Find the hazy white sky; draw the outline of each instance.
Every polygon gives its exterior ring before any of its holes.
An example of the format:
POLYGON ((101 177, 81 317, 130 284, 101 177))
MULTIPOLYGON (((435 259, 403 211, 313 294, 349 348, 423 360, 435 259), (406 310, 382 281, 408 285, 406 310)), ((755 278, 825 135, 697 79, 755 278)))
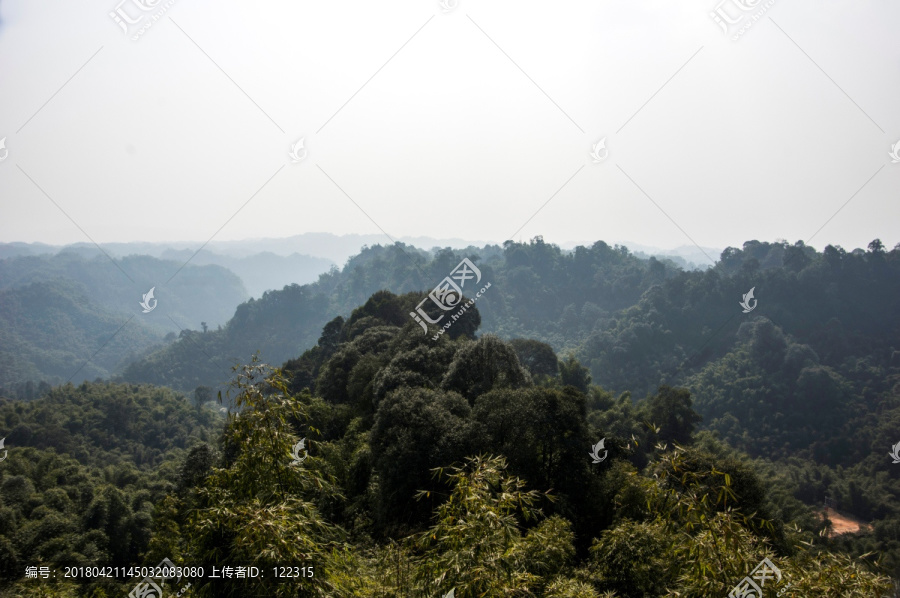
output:
POLYGON ((900 166, 887 155, 900 138, 900 43, 900 3, 878 0, 832 3, 791 0, 725 0, 719 14, 754 24, 735 42, 740 22, 726 36, 710 15, 719 0, 578 1, 554 3, 462 0, 446 14, 437 1, 345 2, 194 0, 127 0, 118 6, 124 16, 146 18, 170 7, 136 42, 137 24, 126 35, 109 15, 120 0, 35 1, 0 0, 0 133, 9 155, 0 164, 0 241, 46 242, 220 240, 288 236, 304 232, 367 233, 494 240, 543 235, 548 242, 629 240, 658 247, 739 245, 745 240, 808 239, 819 249, 829 242, 861 248, 877 236, 891 247, 900 240, 900 166), (604 136, 610 155, 596 164, 588 152, 604 136), (308 156, 294 164, 287 152, 302 136, 308 156))

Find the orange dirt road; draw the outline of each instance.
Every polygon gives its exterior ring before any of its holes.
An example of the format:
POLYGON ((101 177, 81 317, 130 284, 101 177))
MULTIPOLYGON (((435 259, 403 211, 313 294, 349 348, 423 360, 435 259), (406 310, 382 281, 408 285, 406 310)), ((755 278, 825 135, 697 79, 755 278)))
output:
POLYGON ((829 536, 832 537, 849 533, 856 533, 862 531, 869 531, 872 529, 870 525, 850 515, 842 514, 829 507, 823 511, 819 511, 818 515, 821 519, 825 512, 832 523, 832 530, 829 536))

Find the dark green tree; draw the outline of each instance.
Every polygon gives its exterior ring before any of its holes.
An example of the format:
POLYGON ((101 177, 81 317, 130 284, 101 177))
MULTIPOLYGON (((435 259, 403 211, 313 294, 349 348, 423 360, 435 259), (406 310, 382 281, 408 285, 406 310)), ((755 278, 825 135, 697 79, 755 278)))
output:
POLYGON ((472 403, 477 397, 494 388, 519 388, 532 385, 530 374, 520 365, 517 355, 511 346, 493 335, 486 335, 475 341, 469 341, 458 350, 441 383, 442 388, 460 393, 472 403))
POLYGON ((686 389, 661 386, 656 394, 648 398, 642 406, 641 414, 649 424, 658 428, 657 439, 667 443, 676 443, 684 445, 690 443, 697 424, 703 419, 693 410, 692 405, 691 393, 686 389))
POLYGON ((568 385, 573 386, 583 393, 587 393, 592 380, 590 373, 588 368, 582 366, 573 354, 568 354, 565 360, 559 360, 559 367, 560 377, 562 385, 568 385))
POLYGON ((401 388, 389 394, 379 405, 370 439, 375 469, 379 480, 378 517, 382 527, 407 529, 426 522, 434 503, 415 501, 415 494, 420 490, 434 488, 431 469, 457 462, 477 448, 479 441, 474 437, 469 423, 470 407, 466 400, 457 393, 422 389, 401 388))
POLYGON ((549 344, 531 339, 514 339, 509 342, 518 356, 521 365, 526 368, 533 377, 540 376, 546 376, 555 377, 559 372, 557 356, 549 344))

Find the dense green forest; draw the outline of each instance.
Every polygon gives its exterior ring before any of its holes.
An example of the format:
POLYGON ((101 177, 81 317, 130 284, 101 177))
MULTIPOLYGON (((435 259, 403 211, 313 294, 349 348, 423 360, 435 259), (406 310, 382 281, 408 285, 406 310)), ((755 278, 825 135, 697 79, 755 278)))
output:
MULTIPOLYGON (((156 507, 179 483, 179 477, 191 447, 216 440, 223 419, 218 412, 199 408, 166 388, 97 382, 42 388, 40 397, 30 401, 0 399, 0 427, 4 432, 8 456, 0 465, 0 575, 6 581, 23 577, 25 566, 51 562, 58 566, 85 564, 127 565, 141 562, 153 533, 153 518, 156 507)), ((35 588, 24 585, 24 595, 43 595, 35 588)), ((57 595, 77 595, 64 584, 57 595)), ((13 597, 18 592, 7 587, 0 595, 13 597)))
POLYGON ((726 596, 766 557, 782 574, 765 585, 766 596, 897 596, 890 578, 900 579, 900 483, 889 453, 900 433, 900 312, 895 306, 900 284, 900 246, 888 252, 879 241, 852 253, 830 246, 820 253, 801 244, 751 242, 725 251, 713 269, 686 273, 670 262, 643 260, 601 242, 566 253, 538 238, 528 243, 430 254, 404 246, 372 247, 312 285, 294 285, 241 305, 223 330, 183 331, 178 340, 127 368, 126 381, 32 386, 30 396, 0 402, 0 435, 5 435, 9 458, 0 463, 0 566, 7 596, 117 596, 127 594, 136 580, 22 580, 25 563, 157 564, 162 560, 209 568, 224 563, 258 566, 268 574, 255 580, 193 579, 184 596, 490 596, 565 598, 664 596, 726 596), (472 259, 493 288, 435 341, 410 316, 431 288, 464 258, 472 259), (858 533, 836 535, 819 507, 825 502, 872 525, 858 533), (278 565, 315 568, 314 577, 274 578, 278 565), (738 302, 753 287, 758 308, 744 314, 738 302), (135 382, 142 379, 187 393, 135 382))

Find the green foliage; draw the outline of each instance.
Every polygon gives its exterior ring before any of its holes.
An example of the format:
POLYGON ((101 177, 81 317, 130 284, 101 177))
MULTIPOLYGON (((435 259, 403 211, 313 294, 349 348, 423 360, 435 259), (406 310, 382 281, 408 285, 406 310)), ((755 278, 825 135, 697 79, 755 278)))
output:
POLYGON ((629 390, 642 394, 663 383, 675 382, 706 362, 727 352, 743 319, 735 317, 736 301, 753 286, 760 304, 753 317, 760 314, 771 319, 800 343, 808 344, 825 366, 838 367, 847 357, 880 354, 876 360, 883 365, 890 356, 900 318, 890 299, 900 293, 900 250, 882 253, 858 251, 851 253, 829 245, 821 254, 801 244, 746 242, 743 249, 727 248, 716 268, 705 272, 684 272, 668 278, 658 287, 649 289, 633 306, 621 311, 583 343, 577 355, 590 365, 594 380, 604 387, 618 391, 629 390))
MULTIPOLYGON (((239 369, 232 386, 237 393, 234 403, 240 411, 229 419, 223 439, 225 445, 234 451, 223 467, 214 467, 199 491, 199 508, 192 512, 186 529, 187 545, 185 552, 189 562, 211 566, 224 561, 257 566, 268 572, 275 566, 300 563, 315 565, 321 576, 280 583, 271 576, 247 582, 242 589, 224 579, 197 584, 197 596, 240 596, 250 591, 270 596, 310 596, 327 595, 329 591, 328 566, 332 560, 331 549, 339 550, 340 530, 321 517, 315 501, 336 492, 327 476, 322 476, 316 455, 310 455, 299 465, 292 463, 292 448, 299 439, 291 423, 307 419, 301 403, 289 395, 287 384, 281 373, 255 361, 239 369)), ((307 444, 308 451, 315 453, 314 447, 307 444)))
POLYGON ((480 424, 487 436, 486 446, 504 455, 508 462, 512 473, 528 480, 538 488, 553 488, 559 499, 556 505, 548 508, 566 515, 582 527, 590 530, 597 522, 598 493, 585 458, 590 445, 585 418, 584 397, 570 388, 564 390, 541 388, 531 388, 519 390, 505 389, 491 391, 478 398, 473 411, 473 419, 480 424))
MULTIPOLYGON (((419 536, 419 544, 425 552, 420 575, 429 593, 454 589, 460 598, 491 595, 513 595, 524 592, 537 580, 528 570, 527 548, 542 540, 541 534, 550 530, 535 528, 533 539, 524 543, 518 515, 527 521, 539 516, 540 512, 535 506, 540 495, 535 491, 526 491, 524 481, 506 474, 506 461, 501 457, 475 457, 467 460, 466 467, 452 467, 446 475, 452 488, 449 498, 437 508, 435 524, 419 536)), ((430 492, 424 492, 421 497, 430 497, 430 492)), ((437 472, 444 476, 444 469, 437 472)))
POLYGON ((378 476, 378 520, 384 527, 395 523, 404 527, 424 523, 433 507, 431 503, 415 503, 414 498, 417 491, 432 487, 428 472, 435 467, 462 459, 472 451, 471 426, 468 421, 471 409, 465 399, 456 393, 407 388, 402 388, 392 393, 380 404, 371 433, 370 441, 374 457, 374 470, 378 476))
MULTIPOLYGON (((818 443, 825 443, 829 436, 842 435, 840 429, 851 429, 847 424, 855 410, 867 410, 866 402, 853 395, 851 383, 832 368, 820 364, 818 357, 810 347, 793 342, 768 320, 763 319, 741 326, 740 335, 744 342, 719 360, 711 363, 690 379, 689 384, 696 396, 698 411, 721 436, 735 446, 752 454, 765 453, 772 457, 781 457, 818 443)), ((844 447, 834 451, 845 458, 844 447)))
MULTIPOLYGON (((75 387, 70 384, 52 389, 44 396, 29 402, 0 401, 0 429, 8 455, 0 468, 0 554, 5 565, 0 570, 0 580, 15 580, 22 576, 25 566, 45 562, 59 566, 90 563, 125 567, 138 564, 151 543, 154 505, 174 489, 177 465, 191 445, 211 436, 214 417, 209 412, 198 414, 186 398, 166 389, 120 384, 85 384, 75 387)), ((77 586, 66 584, 46 589, 48 595, 72 595, 76 586, 81 596, 99 592, 109 581, 79 580, 77 586)), ((1 595, 30 595, 27 582, 1 595)))
POLYGON ((691 393, 686 389, 674 389, 668 386, 663 386, 658 389, 657 394, 650 397, 641 406, 640 416, 654 430, 656 439, 666 443, 688 444, 691 440, 696 426, 703 418, 693 410, 692 405, 691 393))
POLYGON ((495 388, 519 388, 533 384, 530 375, 520 364, 514 349, 493 335, 486 335, 475 341, 466 343, 458 350, 441 383, 442 388, 458 392, 472 402, 479 396, 495 388))
POLYGON ((639 523, 626 519, 615 527, 605 530, 591 548, 592 573, 599 585, 624 596, 657 596, 664 595, 668 586, 673 582, 669 539, 663 523, 651 521, 639 523))
MULTIPOLYGON (((545 598, 600 598, 600 596, 590 584, 573 579, 559 578, 549 584, 544 595, 545 598)), ((604 594, 604 598, 613 598, 614 594, 604 594)))
POLYGON ((573 354, 569 354, 564 361, 560 361, 558 367, 562 384, 573 386, 582 392, 587 393, 592 380, 589 370, 580 364, 573 354))
MULTIPOLYGON (((776 563, 793 589, 800 587, 813 588, 822 595, 874 596, 889 590, 888 578, 875 575, 859 562, 839 555, 824 555, 793 542, 786 552, 776 555, 765 538, 754 531, 771 527, 771 523, 735 506, 737 498, 730 474, 713 467, 708 469, 691 462, 697 454, 677 449, 662 454, 653 468, 654 476, 643 482, 648 509, 637 522, 625 518, 604 533, 592 549, 593 563, 589 574, 600 588, 623 592, 627 595, 670 595, 697 598, 714 595, 725 595, 765 557, 776 563), (810 564, 827 562, 825 575, 810 564), (842 562, 846 573, 836 576, 838 562, 842 562)), ((803 538, 796 529, 793 538, 803 538)))

